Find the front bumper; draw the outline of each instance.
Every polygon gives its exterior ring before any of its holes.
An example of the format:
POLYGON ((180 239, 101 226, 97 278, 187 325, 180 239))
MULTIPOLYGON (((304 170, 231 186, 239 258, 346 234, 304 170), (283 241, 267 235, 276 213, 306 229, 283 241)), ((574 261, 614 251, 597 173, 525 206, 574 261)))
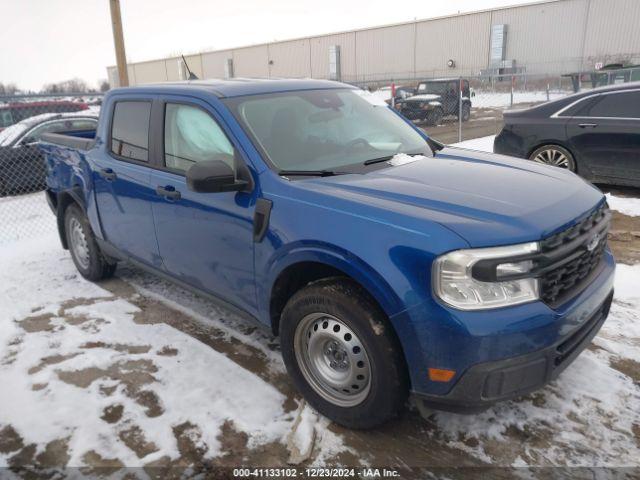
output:
POLYGON ((526 394, 538 389, 556 378, 589 344, 598 332, 606 319, 613 299, 613 290, 587 321, 575 331, 546 348, 524 355, 492 362, 483 363, 472 366, 458 381, 448 394, 442 396, 423 394, 416 395, 431 406, 445 410, 470 413, 483 410, 494 403, 526 394))
POLYGON ((614 284, 615 262, 608 248, 604 253, 601 265, 586 287, 572 298, 553 308, 540 301, 504 308, 481 311, 459 311, 430 299, 390 318, 401 342, 411 380, 413 394, 440 408, 460 410, 481 410, 498 401, 515 397, 539 388, 553 379, 583 350, 597 333, 608 312, 614 284), (453 370, 456 375, 448 382, 431 381, 428 372, 429 368, 453 370), (565 352, 563 359, 556 364, 559 348, 565 352))

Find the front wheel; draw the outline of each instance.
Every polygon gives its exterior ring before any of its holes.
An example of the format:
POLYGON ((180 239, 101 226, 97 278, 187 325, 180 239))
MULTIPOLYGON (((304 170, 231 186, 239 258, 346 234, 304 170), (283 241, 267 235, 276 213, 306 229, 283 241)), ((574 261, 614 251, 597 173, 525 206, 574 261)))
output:
POLYGON ((77 205, 73 204, 68 206, 65 212, 65 230, 67 242, 73 262, 82 276, 89 280, 94 281, 101 280, 112 277, 116 269, 116 263, 107 259, 100 250, 98 246, 87 218, 81 209, 77 205))
POLYGON ((316 410, 337 423, 350 428, 366 429, 378 426, 397 415, 407 398, 408 384, 405 365, 397 340, 382 311, 359 285, 344 278, 333 278, 316 282, 302 289, 291 298, 283 311, 281 323, 281 348, 286 367, 299 391, 316 410))
POLYGON ((531 153, 529 159, 537 162, 561 168, 567 169, 573 172, 576 172, 576 164, 573 155, 566 149, 558 145, 546 145, 536 149, 536 150, 531 153))
POLYGON ((425 119, 427 124, 436 126, 440 124, 443 118, 444 114, 443 110, 440 108, 435 108, 432 110, 428 111, 426 116, 425 119))

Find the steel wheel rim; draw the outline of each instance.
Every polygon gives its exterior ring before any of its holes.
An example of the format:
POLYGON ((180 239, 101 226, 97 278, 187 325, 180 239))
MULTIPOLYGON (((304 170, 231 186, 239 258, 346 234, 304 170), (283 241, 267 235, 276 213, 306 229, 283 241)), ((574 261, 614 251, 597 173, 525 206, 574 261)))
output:
POLYGON ((70 240, 72 251, 76 260, 81 266, 84 269, 88 269, 90 262, 89 246, 82 226, 77 218, 73 217, 70 221, 70 240))
POLYGON ((294 350, 298 365, 305 379, 318 395, 331 403, 343 407, 353 407, 363 402, 369 393, 371 384, 371 365, 363 344, 353 330, 335 316, 319 312, 305 316, 297 326, 294 339, 294 350))
POLYGON ((547 148, 537 154, 534 158, 536 162, 545 164, 561 168, 571 169, 571 163, 569 158, 561 151, 557 149, 553 148, 547 148))

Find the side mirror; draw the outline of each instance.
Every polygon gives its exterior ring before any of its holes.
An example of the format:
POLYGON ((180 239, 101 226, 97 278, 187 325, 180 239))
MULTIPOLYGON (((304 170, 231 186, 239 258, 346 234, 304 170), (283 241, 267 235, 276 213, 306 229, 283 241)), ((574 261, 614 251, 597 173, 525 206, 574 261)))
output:
POLYGON ((220 160, 212 160, 203 162, 196 163, 189 168, 186 173, 186 179, 188 188, 194 192, 207 193, 213 193, 244 190, 248 186, 248 182, 243 180, 236 180, 234 171, 228 164, 220 160))

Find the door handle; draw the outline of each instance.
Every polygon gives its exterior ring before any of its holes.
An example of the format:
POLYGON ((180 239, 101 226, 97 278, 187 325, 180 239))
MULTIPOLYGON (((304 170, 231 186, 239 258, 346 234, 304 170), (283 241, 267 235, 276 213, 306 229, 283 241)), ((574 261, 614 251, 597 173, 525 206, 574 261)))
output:
POLYGON ((581 128, 594 128, 598 126, 598 124, 592 123, 582 123, 578 125, 581 128))
POLYGON ((159 195, 171 200, 177 200, 181 198, 181 195, 179 191, 175 190, 175 188, 171 186, 165 186, 167 187, 159 186, 156 189, 156 193, 159 195))
POLYGON ((111 182, 112 181, 116 180, 117 176, 115 172, 110 168, 104 168, 99 171, 99 175, 104 179, 111 182))

